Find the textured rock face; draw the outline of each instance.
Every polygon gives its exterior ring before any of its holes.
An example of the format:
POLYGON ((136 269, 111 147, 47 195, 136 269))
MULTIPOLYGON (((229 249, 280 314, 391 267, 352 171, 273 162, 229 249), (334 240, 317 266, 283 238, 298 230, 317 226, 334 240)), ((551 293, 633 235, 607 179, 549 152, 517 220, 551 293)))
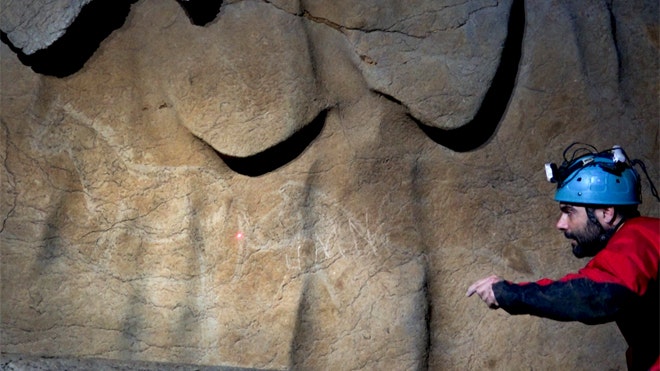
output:
POLYGON ((2 32, 6 33, 11 44, 27 55, 48 47, 59 38, 63 36, 68 28, 79 14, 82 8, 93 0, 81 0, 73 1, 67 0, 45 1, 33 1, 7 0, 2 3, 3 10, 0 16, 0 25, 2 32))
MULTIPOLYGON (((404 7, 393 1, 225 2, 214 21, 198 27, 176 1, 134 2, 126 19, 75 72, 59 78, 33 70, 38 63, 1 45, 1 133, 1 338, 2 352, 276 369, 579 369, 624 369, 625 344, 614 325, 594 326, 507 315, 463 296, 469 283, 492 271, 514 281, 556 276, 585 264, 572 258, 568 244, 553 228, 557 211, 541 164, 560 160, 564 147, 577 140, 604 149, 617 143, 649 166, 653 181, 658 185, 658 10, 656 2, 528 2, 494 1, 416 1, 404 7)), ((645 184, 643 213, 658 216, 660 211, 645 184)), ((30 24, 2 18, 1 29, 12 41, 10 24, 30 24)), ((61 11, 76 14, 75 6, 61 11)))

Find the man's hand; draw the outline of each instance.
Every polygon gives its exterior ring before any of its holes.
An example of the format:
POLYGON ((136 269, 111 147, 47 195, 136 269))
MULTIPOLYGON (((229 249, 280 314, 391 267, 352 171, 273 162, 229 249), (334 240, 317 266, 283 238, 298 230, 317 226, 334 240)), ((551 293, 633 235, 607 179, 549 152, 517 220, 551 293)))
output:
POLYGON ((467 291, 466 295, 469 297, 475 293, 487 304, 489 308, 494 309, 500 308, 495 296, 492 287, 493 284, 498 282, 502 280, 500 277, 493 275, 490 276, 477 281, 470 286, 467 291))

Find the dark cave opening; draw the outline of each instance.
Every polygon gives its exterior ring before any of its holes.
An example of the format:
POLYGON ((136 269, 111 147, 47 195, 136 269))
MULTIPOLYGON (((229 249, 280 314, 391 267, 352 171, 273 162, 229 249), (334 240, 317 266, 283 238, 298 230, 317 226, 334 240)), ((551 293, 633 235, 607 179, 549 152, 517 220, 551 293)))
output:
POLYGON ((271 172, 285 165, 293 160, 303 153, 306 148, 318 137, 324 127, 328 109, 324 109, 312 121, 285 140, 263 151, 253 155, 244 157, 236 157, 216 152, 229 168, 240 174, 248 176, 255 177, 271 172))
POLYGON ((478 148, 487 143, 495 132, 506 111, 515 86, 520 61, 522 54, 522 46, 525 27, 525 12, 523 0, 514 0, 511 7, 508 25, 508 33, 502 51, 499 65, 494 75, 491 85, 486 92, 479 108, 471 121, 456 129, 443 129, 427 125, 411 115, 410 116, 427 136, 437 143, 457 152, 467 152, 478 148))
POLYGON ((76 18, 63 35, 46 48, 29 55, 24 53, 13 45, 4 32, 0 33, 0 39, 14 51, 23 64, 30 67, 37 73, 58 77, 65 77, 73 74, 81 69, 98 48, 102 41, 114 31, 123 25, 130 11, 131 7, 137 0, 95 0, 84 6, 76 18))
MULTIPOLYGON (((138 0, 94 0, 85 5, 70 26, 68 26, 64 34, 47 47, 28 55, 12 44, 5 32, 0 32, 0 40, 9 46, 23 64, 30 67, 37 73, 61 78, 69 76, 79 71, 97 50, 102 42, 114 31, 122 27, 126 20, 132 5, 138 0)), ((193 25, 204 26, 216 18, 222 5, 223 0, 176 0, 183 9, 193 25)))
POLYGON ((223 0, 177 0, 177 2, 185 11, 192 24, 199 26, 204 26, 216 19, 217 16, 223 3, 223 0))

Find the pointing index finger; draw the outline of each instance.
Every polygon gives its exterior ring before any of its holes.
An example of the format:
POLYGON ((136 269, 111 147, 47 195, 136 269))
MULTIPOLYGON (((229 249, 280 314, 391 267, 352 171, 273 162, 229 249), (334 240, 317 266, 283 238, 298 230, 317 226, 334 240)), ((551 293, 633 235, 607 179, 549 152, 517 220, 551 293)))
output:
POLYGON ((472 284, 468 289, 466 293, 466 296, 469 297, 473 295, 477 290, 477 287, 481 281, 481 280, 472 284))

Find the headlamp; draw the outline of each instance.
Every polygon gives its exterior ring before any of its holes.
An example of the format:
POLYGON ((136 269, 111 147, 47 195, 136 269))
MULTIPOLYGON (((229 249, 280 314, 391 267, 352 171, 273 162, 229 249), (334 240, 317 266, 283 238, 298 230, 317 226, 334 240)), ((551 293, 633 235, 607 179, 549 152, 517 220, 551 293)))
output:
POLYGON ((626 163, 627 159, 623 150, 620 146, 616 145, 614 146, 613 146, 611 150, 612 154, 612 158, 615 163, 626 163))
POLYGON ((557 167, 555 163, 546 163, 545 165, 545 169, 546 177, 548 182, 554 183, 558 182, 556 175, 555 175, 558 171, 557 167))
POLYGON ((594 157, 590 156, 586 156, 570 162, 565 161, 559 168, 555 163, 545 163, 545 171, 547 180, 552 183, 557 183, 561 184, 568 176, 577 170, 582 168, 594 162, 594 157))
POLYGON ((624 169, 628 161, 624 151, 620 146, 616 145, 610 149, 602 152, 597 152, 594 146, 590 146, 594 151, 583 148, 578 149, 578 151, 586 151, 587 153, 576 159, 575 154, 571 160, 566 159, 566 153, 570 148, 579 143, 574 143, 564 151, 564 162, 559 167, 554 163, 545 163, 545 171, 547 180, 552 183, 561 183, 572 173, 592 163, 599 165, 606 171, 615 172, 619 172, 624 169), (613 161, 609 165, 605 162, 600 161, 594 162, 596 158, 605 158, 613 161))
POLYGON ((576 142, 564 149, 562 165, 558 166, 554 163, 545 163, 545 172, 547 180, 552 183, 557 183, 557 190, 555 194, 555 200, 560 202, 602 205, 635 205, 641 203, 641 188, 640 177, 634 167, 639 166, 646 176, 650 186, 652 195, 660 202, 660 196, 654 186, 643 162, 638 159, 629 160, 625 152, 620 146, 616 145, 606 151, 598 151, 594 146, 582 143, 576 142))

